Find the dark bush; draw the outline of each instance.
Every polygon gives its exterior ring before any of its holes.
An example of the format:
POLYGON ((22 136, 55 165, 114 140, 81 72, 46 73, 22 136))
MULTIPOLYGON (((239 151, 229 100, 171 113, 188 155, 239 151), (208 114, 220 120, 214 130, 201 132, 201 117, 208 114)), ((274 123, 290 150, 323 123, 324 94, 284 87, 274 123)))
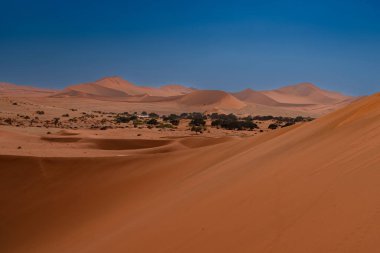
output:
POLYGON ((180 119, 172 119, 169 121, 172 125, 177 126, 178 126, 180 122, 180 119))
POLYGON ((273 129, 271 130, 277 129, 278 125, 274 124, 270 124, 268 127, 268 129, 273 129))
POLYGON ((151 125, 157 125, 158 123, 157 119, 153 118, 151 119, 149 119, 146 123, 146 124, 151 125))
POLYGON ((207 123, 206 122, 203 118, 195 118, 191 120, 189 124, 191 126, 203 126, 207 123))
POLYGON ((135 115, 131 115, 129 118, 129 120, 133 121, 138 119, 139 118, 135 115))
POLYGON ((216 127, 220 127, 229 130, 245 130, 247 129, 252 130, 259 127, 254 123, 252 121, 246 120, 238 120, 238 119, 235 115, 231 114, 227 115, 222 114, 217 116, 215 115, 211 116, 215 118, 217 117, 219 119, 216 119, 211 122, 211 126, 216 127))
POLYGON ((267 116, 254 116, 253 119, 254 120, 264 121, 271 120, 275 117, 269 115, 267 116))
POLYGON ((131 119, 128 117, 122 116, 118 116, 115 118, 115 122, 118 123, 128 123, 131 119))
POLYGON ((282 128, 285 127, 291 126, 295 124, 294 122, 287 122, 285 125, 281 126, 282 128))
POLYGON ((192 126, 191 131, 193 131, 197 133, 203 133, 203 131, 207 128, 205 128, 202 126, 194 126, 196 125, 192 126))

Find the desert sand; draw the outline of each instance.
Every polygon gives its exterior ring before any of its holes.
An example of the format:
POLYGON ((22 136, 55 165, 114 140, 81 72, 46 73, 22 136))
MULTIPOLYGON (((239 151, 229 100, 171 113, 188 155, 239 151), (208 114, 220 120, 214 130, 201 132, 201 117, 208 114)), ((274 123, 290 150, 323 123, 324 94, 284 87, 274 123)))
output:
MULTIPOLYGON (((279 252, 283 253, 310 252, 377 252, 380 248, 380 93, 358 100, 347 106, 314 121, 263 133, 253 137, 229 136, 167 136, 152 138, 123 137, 118 130, 102 133, 86 130, 57 131, 47 137, 39 128, 1 127, 0 165, 0 252, 228 252, 279 252), (21 150, 15 147, 23 143, 21 150)), ((49 106, 49 99, 29 98, 33 106, 49 106)), ((65 110, 55 103, 54 110, 65 110)), ((335 103, 334 96, 324 102, 335 103)), ((316 101, 322 98, 312 95, 316 101)))

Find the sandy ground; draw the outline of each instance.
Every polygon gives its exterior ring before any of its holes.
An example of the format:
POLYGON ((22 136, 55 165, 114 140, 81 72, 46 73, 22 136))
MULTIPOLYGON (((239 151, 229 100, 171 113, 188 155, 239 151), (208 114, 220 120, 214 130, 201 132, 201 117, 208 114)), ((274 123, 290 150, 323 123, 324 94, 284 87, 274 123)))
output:
POLYGON ((358 101, 338 111, 312 122, 276 130, 251 137, 223 137, 199 136, 193 137, 167 136, 163 138, 149 138, 143 133, 142 138, 130 141, 116 130, 103 132, 84 130, 55 132, 46 137, 40 128, 23 128, 1 127, 0 186, 0 252, 222 252, 277 252, 281 253, 314 252, 379 252, 380 245, 380 93, 358 101))

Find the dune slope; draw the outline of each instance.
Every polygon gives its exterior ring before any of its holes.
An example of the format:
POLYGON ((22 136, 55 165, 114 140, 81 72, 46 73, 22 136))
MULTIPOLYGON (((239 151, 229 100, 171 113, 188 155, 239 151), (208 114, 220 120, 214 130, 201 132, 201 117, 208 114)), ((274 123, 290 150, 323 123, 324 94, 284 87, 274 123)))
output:
POLYGON ((245 106, 245 103, 239 100, 230 94, 223 91, 215 90, 198 90, 180 97, 177 101, 179 104, 189 106, 213 106, 223 108, 230 108, 239 109, 245 106))
POLYGON ((321 89, 313 84, 309 83, 302 83, 294 85, 286 86, 275 90, 267 91, 263 91, 262 93, 271 98, 281 103, 296 104, 333 104, 341 102, 347 100, 351 100, 354 98, 335 92, 321 89))
POLYGON ((160 96, 164 97, 181 95, 189 93, 194 90, 180 85, 166 85, 158 88, 152 87, 138 86, 119 77, 115 76, 116 77, 109 77, 103 78, 94 82, 87 83, 69 86, 62 91, 57 93, 52 97, 65 97, 69 96, 78 97, 115 97, 117 98, 131 96, 147 95, 152 96, 160 96))
POLYGON ((22 97, 42 97, 54 94, 57 91, 49 89, 37 88, 30 86, 18 85, 7 83, 0 82, 0 98, 1 96, 22 97))
POLYGON ((300 126, 277 130, 265 135, 244 140, 234 140, 216 145, 176 151, 168 153, 109 158, 46 158, 2 156, 0 174, 0 252, 7 252, 282 252, 377 252, 380 247, 380 118, 380 93, 355 102, 347 107, 320 119, 300 126))

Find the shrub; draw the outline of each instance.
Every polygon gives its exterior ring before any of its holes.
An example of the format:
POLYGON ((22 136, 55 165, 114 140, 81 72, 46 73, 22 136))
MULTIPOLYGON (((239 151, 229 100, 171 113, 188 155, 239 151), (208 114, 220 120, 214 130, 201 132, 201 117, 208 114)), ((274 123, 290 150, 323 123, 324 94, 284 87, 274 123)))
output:
POLYGON ((197 133, 204 133, 202 132, 206 129, 202 126, 194 126, 196 125, 192 126, 191 131, 193 131, 197 133))
POLYGON ((130 117, 121 116, 117 116, 115 119, 115 122, 118 123, 127 123, 131 120, 130 117))
POLYGON ((44 111, 36 111, 36 114, 43 115, 45 114, 44 111))
POLYGON ((274 124, 270 124, 268 127, 268 129, 273 129, 271 130, 277 129, 278 125, 274 124))
POLYGON ((177 126, 178 126, 180 122, 180 119, 172 119, 169 121, 172 125, 177 126))
POLYGON ((146 123, 149 125, 157 125, 158 123, 157 119, 153 118, 151 119, 149 119, 146 123))
POLYGON ((203 118, 195 118, 191 120, 189 124, 191 126, 203 126, 207 123, 206 122, 203 118))
POLYGON ((10 125, 12 125, 12 119, 10 118, 8 118, 4 120, 4 122, 10 125))
POLYGON ((287 122, 285 125, 281 126, 282 128, 285 127, 291 126, 295 124, 294 122, 287 122))
POLYGON ((55 118, 53 119, 53 123, 56 127, 57 126, 60 120, 60 118, 55 118))
POLYGON ((133 121, 133 124, 135 128, 138 126, 143 124, 143 121, 137 119, 133 121))
POLYGON ((216 127, 220 127, 229 130, 243 130, 247 129, 252 130, 256 128, 260 128, 256 124, 251 121, 245 120, 238 120, 236 116, 234 115, 223 115, 225 116, 219 115, 219 119, 214 120, 211 122, 211 126, 216 127))
POLYGON ((156 128, 160 128, 163 129, 167 128, 171 129, 174 128, 172 124, 164 123, 160 123, 160 124, 156 126, 156 128))
POLYGON ((132 121, 134 121, 138 119, 138 117, 136 115, 132 115, 128 118, 132 121))

